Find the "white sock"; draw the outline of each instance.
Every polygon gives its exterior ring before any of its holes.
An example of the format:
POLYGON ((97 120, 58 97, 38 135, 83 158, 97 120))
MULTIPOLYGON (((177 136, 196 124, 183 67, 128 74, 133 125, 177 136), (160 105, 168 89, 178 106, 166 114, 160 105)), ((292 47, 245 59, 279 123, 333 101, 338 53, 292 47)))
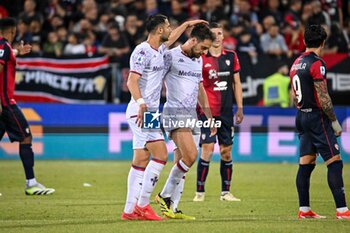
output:
POLYGON ((303 206, 298 209, 303 212, 307 212, 311 210, 311 208, 307 206, 303 206))
POLYGON ((337 208, 336 211, 340 213, 343 213, 349 210, 348 209, 347 207, 340 207, 342 208, 337 208))
POLYGON ((140 197, 138 201, 138 206, 143 207, 149 204, 150 202, 150 197, 157 183, 160 173, 164 167, 166 163, 166 162, 158 160, 152 159, 147 166, 145 170, 145 174, 144 175, 142 188, 140 193, 140 197))
POLYGON ((189 169, 182 161, 181 159, 177 164, 174 165, 171 171, 164 187, 161 193, 159 194, 164 198, 171 197, 171 196, 175 190, 176 186, 180 183, 180 181, 185 174, 189 169))
POLYGON ((27 178, 26 183, 26 187, 30 187, 36 185, 37 183, 36 179, 34 178, 28 180, 27 178))
POLYGON ((134 207, 137 202, 140 192, 142 186, 142 182, 144 175, 144 168, 140 168, 135 166, 132 166, 129 172, 128 178, 127 191, 127 195, 126 202, 124 210, 125 213, 132 213, 134 209, 134 207))
POLYGON ((174 192, 173 193, 171 197, 172 202, 172 208, 173 212, 176 212, 177 208, 183 192, 185 181, 185 174, 182 178, 179 183, 176 187, 174 192))

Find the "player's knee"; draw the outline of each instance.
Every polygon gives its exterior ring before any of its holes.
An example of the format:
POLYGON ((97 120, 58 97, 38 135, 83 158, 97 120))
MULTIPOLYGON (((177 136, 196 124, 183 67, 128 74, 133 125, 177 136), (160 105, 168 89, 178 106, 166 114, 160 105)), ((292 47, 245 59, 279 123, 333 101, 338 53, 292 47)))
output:
POLYGON ((213 153, 213 151, 209 151, 205 150, 202 149, 201 158, 206 161, 210 161, 213 153))
POLYGON ((229 161, 232 160, 232 146, 224 146, 226 147, 221 147, 220 150, 221 159, 225 161, 229 161))
POLYGON ((22 144, 31 144, 32 142, 32 136, 31 135, 26 137, 25 137, 21 143, 22 144))
POLYGON ((182 159, 187 166, 190 167, 195 163, 198 153, 197 149, 195 147, 195 149, 188 151, 187 154, 186 158, 183 157, 182 159))
POLYGON ((312 164, 316 164, 316 154, 314 155, 307 155, 300 157, 299 162, 300 165, 312 164))
POLYGON ((341 161, 341 159, 340 155, 335 155, 337 156, 333 156, 333 157, 329 159, 325 162, 327 166, 337 161, 341 161))

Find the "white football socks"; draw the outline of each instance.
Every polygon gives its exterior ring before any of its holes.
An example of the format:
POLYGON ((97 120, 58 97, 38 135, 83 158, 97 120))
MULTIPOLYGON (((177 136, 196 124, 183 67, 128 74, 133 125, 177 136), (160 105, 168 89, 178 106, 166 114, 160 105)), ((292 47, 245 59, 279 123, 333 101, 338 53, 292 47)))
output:
POLYGON ((164 187, 161 193, 159 194, 164 198, 171 197, 171 196, 175 190, 176 187, 180 182, 182 178, 189 169, 182 161, 181 159, 177 164, 174 165, 171 171, 164 187))
POLYGON ((172 208, 173 212, 176 212, 177 208, 183 192, 185 181, 185 174, 182 178, 179 183, 176 187, 174 192, 173 193, 171 197, 172 202, 172 208))
POLYGON ((166 163, 166 162, 154 159, 152 159, 147 166, 145 170, 144 177, 142 183, 142 188, 140 193, 140 197, 138 201, 138 206, 140 207, 144 207, 150 203, 150 197, 156 185, 159 178, 160 173, 163 169, 166 163))
POLYGON ((144 175, 144 168, 140 168, 135 166, 132 166, 129 172, 128 178, 127 191, 127 195, 126 202, 124 210, 125 213, 132 213, 139 197, 143 179, 144 175))
POLYGON ((26 187, 28 187, 35 186, 37 183, 36 179, 34 178, 30 179, 27 179, 26 182, 26 187))

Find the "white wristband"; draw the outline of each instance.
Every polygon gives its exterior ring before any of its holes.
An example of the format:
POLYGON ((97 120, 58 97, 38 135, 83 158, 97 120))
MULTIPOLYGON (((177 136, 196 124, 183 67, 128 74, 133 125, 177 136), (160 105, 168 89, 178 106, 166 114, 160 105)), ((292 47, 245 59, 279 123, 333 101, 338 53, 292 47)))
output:
POLYGON ((332 121, 332 127, 335 132, 339 132, 343 130, 342 129, 338 121, 339 120, 334 120, 336 121, 332 121))
POLYGON ((135 101, 139 104, 137 105, 145 104, 145 102, 143 98, 140 98, 135 101))

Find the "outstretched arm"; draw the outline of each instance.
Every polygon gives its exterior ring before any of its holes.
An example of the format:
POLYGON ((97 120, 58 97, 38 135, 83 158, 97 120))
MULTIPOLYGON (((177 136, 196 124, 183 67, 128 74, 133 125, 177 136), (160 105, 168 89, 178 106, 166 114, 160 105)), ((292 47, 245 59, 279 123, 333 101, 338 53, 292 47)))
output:
POLYGON ((184 33, 186 29, 200 23, 208 23, 207 21, 201 20, 190 20, 192 21, 187 21, 182 24, 178 27, 174 29, 171 33, 167 42, 165 42, 166 47, 168 47, 168 48, 177 41, 180 36, 184 33))

